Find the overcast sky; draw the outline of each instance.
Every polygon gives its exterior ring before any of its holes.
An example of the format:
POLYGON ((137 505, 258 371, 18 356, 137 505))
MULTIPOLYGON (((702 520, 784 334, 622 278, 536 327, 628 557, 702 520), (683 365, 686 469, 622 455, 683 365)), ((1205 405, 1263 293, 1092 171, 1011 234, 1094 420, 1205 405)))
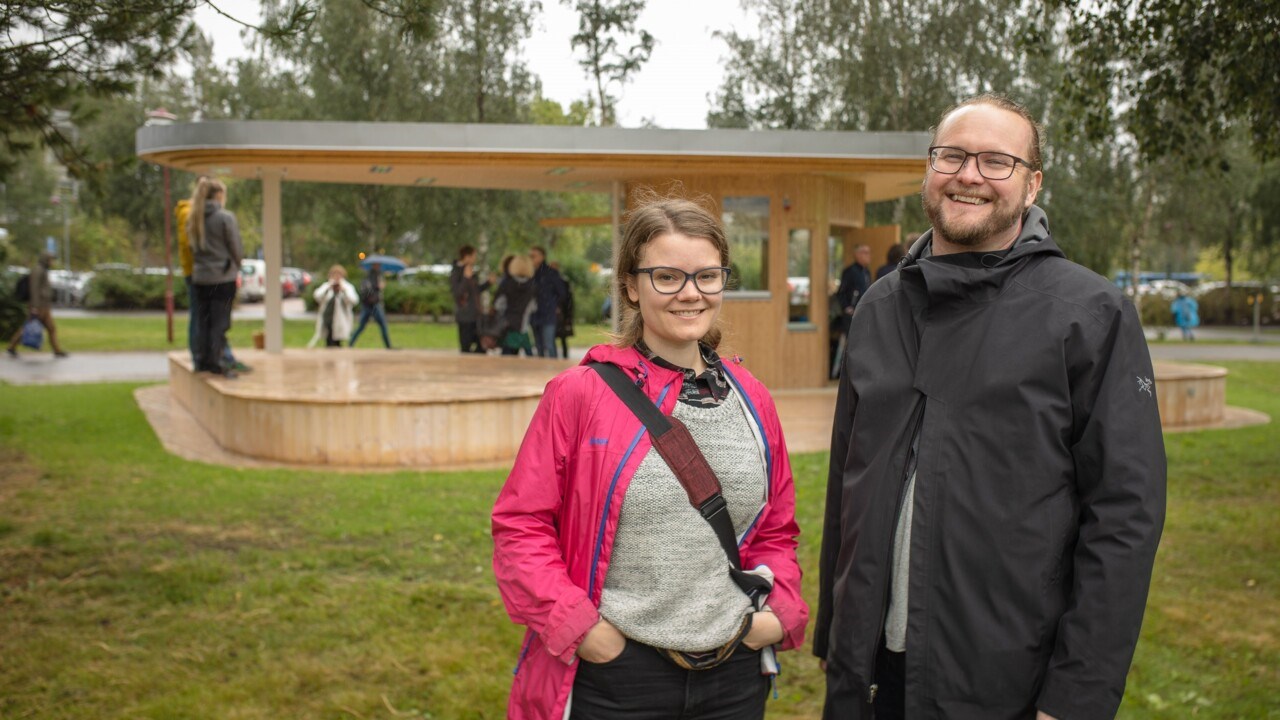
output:
MULTIPOLYGON (((728 48, 711 34, 717 30, 747 30, 747 18, 738 0, 649 0, 638 24, 655 36, 657 43, 650 60, 624 89, 618 111, 619 123, 625 127, 638 127, 647 118, 662 128, 705 129, 710 96, 718 89, 723 75, 723 62, 728 48)), ((592 87, 570 50, 569 39, 578 27, 576 14, 558 0, 543 0, 543 9, 535 21, 534 35, 524 45, 524 57, 531 70, 542 80, 544 96, 558 101, 567 108, 571 101, 584 98, 592 87)), ((242 27, 202 5, 194 15, 203 32, 213 37, 215 54, 220 63, 245 53, 239 31, 242 27)), ((219 5, 243 20, 257 22, 257 0, 242 0, 219 5)))

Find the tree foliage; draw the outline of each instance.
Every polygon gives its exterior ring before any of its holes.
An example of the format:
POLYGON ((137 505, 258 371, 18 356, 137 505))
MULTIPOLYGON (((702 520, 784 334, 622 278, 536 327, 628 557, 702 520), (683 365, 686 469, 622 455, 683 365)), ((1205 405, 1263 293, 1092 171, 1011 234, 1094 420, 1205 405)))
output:
POLYGON ((1018 94, 1035 86, 1022 81, 1040 54, 1028 52, 1031 19, 1019 0, 960 0, 949 3, 924 0, 748 0, 743 3, 754 16, 759 30, 750 34, 735 32, 719 34, 729 47, 725 81, 717 96, 717 108, 708 118, 709 125, 764 128, 887 130, 924 130, 958 98, 992 89, 1018 94))
POLYGON ((1261 157, 1275 157, 1280 150, 1280 4, 1250 0, 1145 0, 1052 0, 1046 7, 1068 10, 1067 36, 1071 51, 1061 91, 1076 122, 1094 137, 1105 137, 1117 120, 1134 136, 1145 158, 1158 158, 1170 154, 1202 159, 1204 144, 1225 138, 1236 124, 1247 128, 1254 152, 1261 157))
MULTIPOLYGON (((189 14, 208 0, 4 0, 0 7, 0 32, 7 40, 0 50, 0 131, 9 154, 0 157, 0 179, 13 167, 12 157, 39 142, 53 150, 74 176, 85 173, 84 146, 77 142, 71 123, 77 107, 85 98, 119 96, 131 92, 142 78, 159 78, 193 33, 189 14)), ((306 2, 295 2, 264 32, 289 34, 306 25, 311 9, 306 2)))
POLYGON ((637 29, 637 21, 645 6, 644 0, 562 0, 567 4, 571 3, 579 15, 578 31, 571 39, 571 45, 585 55, 578 61, 595 85, 595 100, 600 112, 600 126, 616 126, 616 98, 614 89, 625 85, 650 57, 655 43, 653 36, 647 30, 637 29))

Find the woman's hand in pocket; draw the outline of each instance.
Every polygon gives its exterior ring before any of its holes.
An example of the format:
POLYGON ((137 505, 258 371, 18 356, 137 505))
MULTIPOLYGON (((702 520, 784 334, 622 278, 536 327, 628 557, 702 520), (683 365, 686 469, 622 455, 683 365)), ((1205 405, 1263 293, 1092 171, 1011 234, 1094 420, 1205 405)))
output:
POLYGON ((618 629, 602 617, 585 635, 577 650, 578 657, 585 661, 597 664, 610 662, 620 656, 626 646, 626 638, 618 629))
POLYGON ((752 616, 752 625, 742 644, 754 651, 782 641, 784 636, 783 629, 779 620, 773 613, 767 610, 755 612, 752 616))

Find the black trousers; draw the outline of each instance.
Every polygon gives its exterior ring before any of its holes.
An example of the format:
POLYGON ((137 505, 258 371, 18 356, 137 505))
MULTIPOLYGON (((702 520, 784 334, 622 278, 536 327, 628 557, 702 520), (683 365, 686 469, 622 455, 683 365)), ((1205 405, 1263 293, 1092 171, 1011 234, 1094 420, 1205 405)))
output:
POLYGON ((196 350, 194 361, 196 371, 222 372, 223 368, 222 361, 223 353, 226 346, 226 333, 230 327, 232 307, 236 291, 235 281, 209 285, 196 284, 195 288, 198 302, 197 311, 197 321, 196 350))
POLYGON ((461 353, 482 353, 484 352, 480 345, 477 321, 458 321, 459 341, 461 353))
POLYGON ((760 653, 741 646, 722 665, 706 670, 684 670, 647 645, 628 639, 620 657, 607 663, 595 664, 579 660, 573 689, 570 720, 759 720, 763 718, 770 679, 760 673, 760 653))
POLYGON ((874 707, 875 720, 905 720, 905 653, 892 652, 882 645, 877 654, 876 661, 875 680, 878 686, 874 707))

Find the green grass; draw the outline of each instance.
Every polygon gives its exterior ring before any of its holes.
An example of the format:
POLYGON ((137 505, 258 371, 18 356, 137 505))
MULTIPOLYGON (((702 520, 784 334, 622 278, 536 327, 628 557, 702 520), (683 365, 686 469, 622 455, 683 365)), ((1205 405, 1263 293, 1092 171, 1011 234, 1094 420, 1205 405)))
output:
MULTIPOLYGON (((284 470, 237 470, 188 462, 165 454, 132 398, 133 385, 0 387, 0 718, 501 718, 521 633, 505 616, 491 576, 488 513, 503 472, 335 474, 284 470)), ((1280 676, 1280 522, 1280 458, 1274 425, 1236 430, 1169 435, 1169 515, 1144 628, 1121 718, 1275 718, 1280 676)), ((795 456, 806 592, 814 597, 826 459, 821 453, 795 456)), ((805 652, 785 654, 779 700, 770 703, 770 720, 819 717, 823 686, 816 662, 805 652)), ((1280 364, 1229 363, 1229 402, 1280 416, 1280 364)))
MULTIPOLYGON (((70 352, 129 351, 159 351, 180 349, 186 346, 187 318, 184 312, 174 317, 174 344, 168 343, 165 317, 151 314, 133 316, 123 315, 106 315, 88 318, 58 318, 55 312, 55 320, 61 345, 70 352)), ((456 324, 421 321, 393 321, 388 324, 392 345, 410 349, 455 349, 458 345, 456 324)), ((314 333, 314 320, 284 320, 284 343, 286 347, 304 348, 314 333)), ((228 339, 233 348, 252 348, 252 334, 263 329, 262 320, 235 320, 228 334, 228 339)), ((571 347, 587 347, 605 341, 605 327, 579 324, 570 340, 571 347)), ((371 322, 361 335, 357 347, 370 348, 383 347, 377 325, 371 322)))

